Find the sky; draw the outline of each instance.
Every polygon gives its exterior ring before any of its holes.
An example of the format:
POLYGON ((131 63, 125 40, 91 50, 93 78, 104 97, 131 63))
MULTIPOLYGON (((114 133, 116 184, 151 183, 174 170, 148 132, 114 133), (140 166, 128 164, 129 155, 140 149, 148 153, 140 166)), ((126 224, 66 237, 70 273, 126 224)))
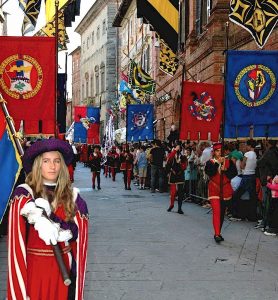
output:
MULTIPOLYGON (((71 43, 67 44, 68 50, 59 52, 59 73, 65 72, 65 58, 67 54, 73 51, 76 47, 80 45, 80 35, 74 32, 75 29, 85 15, 96 0, 81 0, 80 16, 76 18, 74 23, 72 23, 72 27, 66 29, 71 43)), ((8 36, 21 36, 21 28, 23 20, 23 12, 19 6, 19 0, 8 0, 8 2, 3 6, 2 10, 8 13, 7 19, 8 29, 8 36)), ((68 56, 67 66, 68 76, 68 81, 67 85, 68 93, 68 97, 71 98, 71 76, 72 72, 71 63, 71 56, 68 56)), ((44 10, 44 1, 42 1, 42 5, 37 24, 36 28, 34 33, 45 25, 44 10)), ((27 35, 33 35, 33 32, 27 35)))

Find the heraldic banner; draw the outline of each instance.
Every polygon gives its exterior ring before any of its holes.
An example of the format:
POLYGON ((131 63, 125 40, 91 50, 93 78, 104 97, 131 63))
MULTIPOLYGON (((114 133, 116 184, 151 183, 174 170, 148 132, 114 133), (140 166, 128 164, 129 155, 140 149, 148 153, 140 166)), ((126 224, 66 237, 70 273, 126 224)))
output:
POLYGON ((278 51, 228 51, 227 56, 226 104, 225 125, 225 138, 249 137, 249 132, 250 126, 254 126, 254 137, 269 137, 273 135, 278 126, 278 117, 277 119, 278 103, 277 99, 278 97, 277 83, 278 69, 278 51))
POLYGON ((200 83, 184 81, 183 83, 182 106, 181 116, 180 137, 181 140, 191 139, 192 140, 204 140, 219 141, 220 127, 223 109, 223 85, 218 84, 200 83))
POLYGON ((8 205, 9 199, 20 172, 22 166, 20 157, 17 150, 15 145, 13 142, 12 135, 7 125, 5 118, 1 108, 0 109, 0 174, 1 182, 0 205, 0 225, 2 220, 2 219, 8 205))
POLYGON ((127 141, 131 141, 135 142, 147 140, 151 140, 154 138, 153 129, 153 121, 154 109, 152 104, 139 104, 135 105, 127 105, 127 141))
POLYGON ((100 108, 96 107, 86 106, 74 106, 74 143, 96 144, 100 144, 99 130, 100 124, 100 108))
POLYGON ((1 49, 0 54, 0 91, 7 102, 7 107, 9 112, 15 123, 16 130, 18 130, 22 119, 24 122, 24 133, 27 135, 35 135, 39 134, 48 135, 53 135, 55 132, 55 108, 55 38, 29 37, 8 37, 0 36, 1 49))

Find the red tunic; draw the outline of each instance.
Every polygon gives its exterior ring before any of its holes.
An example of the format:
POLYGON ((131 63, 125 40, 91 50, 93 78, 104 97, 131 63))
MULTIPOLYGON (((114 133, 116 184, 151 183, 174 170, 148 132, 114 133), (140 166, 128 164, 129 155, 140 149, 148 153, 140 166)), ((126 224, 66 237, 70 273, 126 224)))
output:
MULTIPOLYGON (((10 218, 8 236, 8 276, 7 299, 10 300, 68 300, 68 287, 64 285, 56 260, 52 252, 51 246, 47 246, 39 237, 37 232, 32 225, 27 225, 26 218, 20 215, 20 211, 26 203, 33 199, 31 195, 30 187, 25 184, 18 189, 19 193, 15 193, 10 206, 9 219, 10 218)), ((69 270, 73 261, 76 261, 76 288, 74 300, 83 300, 83 295, 87 255, 88 233, 88 217, 79 210, 77 210, 74 221, 78 228, 78 236, 77 240, 69 243, 59 243, 60 248, 62 249, 63 257, 66 266, 69 270)), ((55 215, 64 221, 65 218, 64 209, 61 207, 56 210, 55 215)), ((74 201, 81 203, 86 203, 80 197, 74 188, 74 201)))
MULTIPOLYGON (((221 177, 220 172, 220 168, 218 168, 218 170, 215 175, 211 176, 208 185, 208 198, 209 200, 214 199, 220 199, 220 179, 221 177)), ((224 173, 223 174, 223 200, 230 200, 232 197, 233 192, 230 181, 224 173)), ((229 159, 225 159, 225 169, 229 169, 230 163, 229 159)), ((209 161, 213 164, 217 163, 213 158, 209 161)))

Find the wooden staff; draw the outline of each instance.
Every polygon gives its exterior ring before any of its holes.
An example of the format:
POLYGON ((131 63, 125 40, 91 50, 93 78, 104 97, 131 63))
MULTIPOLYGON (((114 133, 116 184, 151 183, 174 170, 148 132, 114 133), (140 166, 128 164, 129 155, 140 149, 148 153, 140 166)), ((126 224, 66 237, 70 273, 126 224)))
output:
MULTIPOLYGON (((0 95, 0 103, 8 125, 11 133, 12 133, 12 137, 16 145, 18 151, 21 157, 23 156, 24 152, 18 137, 11 117, 6 106, 5 100, 3 98, 1 92, 0 95)), ((55 256, 57 262, 63 278, 64 284, 68 287, 71 283, 68 272, 62 257, 61 251, 58 245, 59 244, 53 245, 52 243, 53 252, 55 256)), ((50 220, 46 214, 44 214, 45 217, 49 220, 50 220)))

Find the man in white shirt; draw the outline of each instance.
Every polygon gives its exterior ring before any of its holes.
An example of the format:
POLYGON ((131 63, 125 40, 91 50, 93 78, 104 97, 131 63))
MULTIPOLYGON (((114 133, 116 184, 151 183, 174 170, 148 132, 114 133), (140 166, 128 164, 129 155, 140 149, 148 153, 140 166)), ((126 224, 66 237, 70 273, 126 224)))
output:
POLYGON ((239 187, 235 192, 233 196, 233 201, 237 204, 240 200, 242 195, 248 190, 249 196, 250 205, 248 205, 248 210, 247 215, 242 216, 242 212, 238 212, 240 216, 232 216, 236 218, 241 217, 245 218, 246 217, 251 221, 257 221, 257 206, 256 183, 256 177, 255 172, 257 164, 257 158, 256 154, 254 150, 256 146, 256 142, 253 140, 248 140, 246 143, 246 148, 247 152, 245 152, 243 159, 241 163, 242 175, 242 179, 241 183, 239 187))

